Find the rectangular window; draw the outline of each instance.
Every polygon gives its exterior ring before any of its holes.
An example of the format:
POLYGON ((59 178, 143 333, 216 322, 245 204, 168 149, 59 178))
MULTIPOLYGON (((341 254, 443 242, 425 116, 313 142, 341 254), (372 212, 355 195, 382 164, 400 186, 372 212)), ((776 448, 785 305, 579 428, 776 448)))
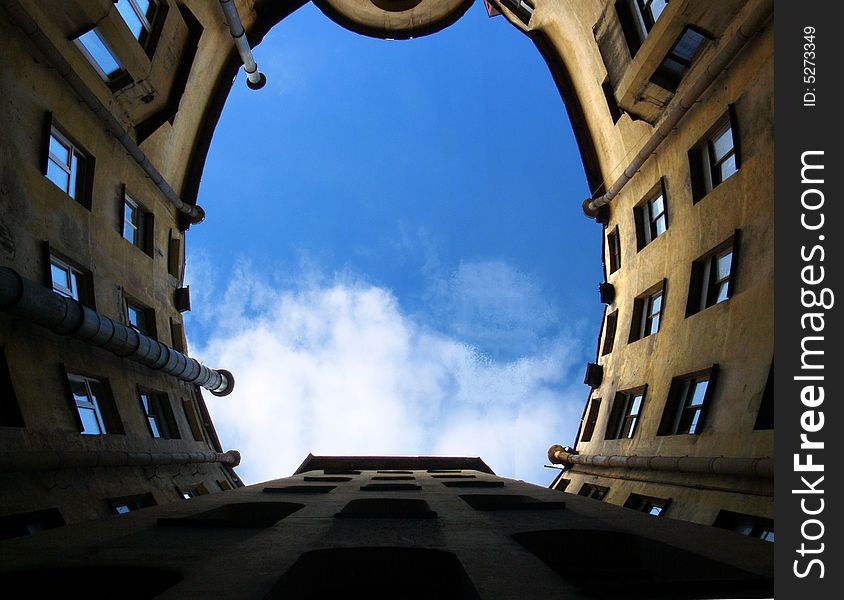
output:
POLYGON ((90 275, 66 261, 51 254, 50 259, 50 274, 52 287, 53 291, 69 298, 76 300, 85 305, 90 307, 92 304, 90 296, 90 275))
POLYGON ((108 384, 99 380, 75 374, 67 374, 71 394, 79 419, 80 433, 87 435, 101 435, 109 433, 123 433, 122 425, 117 414, 108 384))
POLYGON ((669 0, 636 0, 639 15, 642 21, 642 24, 646 31, 650 32, 658 19, 667 6, 669 0))
POLYGON ((770 519, 725 510, 721 510, 713 523, 714 527, 730 530, 740 534, 771 542, 775 542, 774 521, 770 519))
POLYGON ((596 485, 593 484, 583 483, 577 495, 591 498, 599 500, 604 500, 605 497, 609 490, 609 487, 596 485))
POLYGON ((101 78, 107 83, 111 83, 118 79, 124 72, 121 64, 106 42, 104 38, 97 28, 94 28, 81 35, 74 40, 77 46, 101 78))
POLYGON ((673 379, 659 430, 657 435, 681 435, 688 434, 693 435, 700 434, 704 428, 706 413, 711 403, 719 366, 715 364, 709 370, 673 379))
POLYGON ((156 339, 155 314, 153 310, 145 307, 134 301, 126 299, 125 303, 126 307, 126 324, 145 336, 156 339))
POLYGON ((146 417, 150 432, 153 438, 172 439, 178 439, 181 437, 172 410, 168 395, 163 393, 154 393, 141 390, 139 394, 142 409, 146 417))
POLYGON ((81 203, 85 204, 86 155, 53 125, 50 132, 46 168, 46 177, 71 197, 81 203))
POLYGON ((601 354, 603 356, 612 352, 614 345, 614 339, 616 334, 618 318, 618 309, 607 315, 604 332, 604 337, 601 354))
POLYGON ((621 248, 618 229, 617 225, 612 232, 607 235, 607 247, 609 259, 609 273, 611 274, 618 270, 621 266, 621 248))
POLYGON ((204 484, 202 483, 196 485, 184 488, 177 488, 178 493, 183 499, 188 500, 198 496, 205 495, 210 493, 204 484))
POLYGON ((774 429, 774 380, 773 361, 772 361, 765 386, 763 392, 754 428, 754 430, 763 430, 774 429))
POLYGON ((639 422, 642 406, 645 396, 645 388, 639 390, 620 392, 616 394, 605 434, 605 439, 628 439, 634 436, 639 422))
POLYGON ((688 317, 716 304, 723 302, 732 297, 735 289, 735 272, 736 254, 740 232, 737 229, 732 237, 692 263, 689 293, 686 311, 688 317))
POLYGON ((0 540, 4 540, 24 536, 33 535, 42 531, 62 526, 66 524, 59 510, 55 508, 50 509, 0 516, 0 540))
POLYGON ((616 11, 622 31, 630 51, 631 58, 635 56, 667 5, 669 0, 618 0, 615 4, 616 11))
POLYGON ((665 280, 658 285, 634 300, 633 307, 634 312, 632 322, 629 343, 644 338, 659 331, 664 311, 665 280))
POLYGON ((727 113, 689 152, 693 197, 694 202, 697 202, 723 182, 737 173, 740 167, 739 152, 734 111, 731 106, 727 113))
POLYGON ((154 0, 117 0, 116 6, 121 17, 140 44, 145 47, 150 39, 152 28, 158 6, 154 0))
POLYGON ((597 421, 600 409, 601 402, 601 398, 592 398, 589 404, 589 409, 583 427, 580 440, 582 442, 587 442, 591 440, 597 421))
POLYGON ((683 78, 690 69, 694 61, 698 56, 705 42, 711 39, 708 35, 693 27, 687 26, 651 77, 651 82, 671 92, 675 92, 683 78))
POLYGON ((145 231, 144 212, 137 202, 127 195, 124 202, 123 237, 132 244, 144 250, 145 231))
POLYGON ((25 425, 17 400, 10 372, 4 350, 0 346, 0 426, 7 427, 24 427, 25 425))
POLYGON ((662 516, 665 512, 671 499, 664 499, 652 497, 631 493, 628 497, 623 506, 637 511, 646 513, 655 516, 662 516))
POLYGON ((107 501, 113 514, 124 514, 130 512, 157 505, 153 496, 151 493, 145 493, 109 499, 107 501))
POLYGON ((664 185, 662 179, 657 188, 650 194, 646 200, 634 208, 634 218, 636 223, 637 239, 637 247, 639 251, 667 230, 668 225, 664 185))

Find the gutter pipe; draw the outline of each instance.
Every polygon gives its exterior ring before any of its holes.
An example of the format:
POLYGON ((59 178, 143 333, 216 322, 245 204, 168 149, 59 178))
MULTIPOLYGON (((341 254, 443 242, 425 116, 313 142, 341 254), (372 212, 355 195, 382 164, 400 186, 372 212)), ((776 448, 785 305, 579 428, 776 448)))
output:
POLYGON ((237 9, 234 0, 220 0, 220 4, 233 39, 243 64, 243 68, 247 75, 247 85, 250 89, 257 90, 265 86, 267 80, 265 75, 258 70, 257 64, 254 58, 243 26, 237 9))
POLYGON ((587 465, 600 468, 615 468, 685 473, 698 473, 714 475, 748 477, 772 480, 774 467, 772 458, 691 457, 687 456, 645 456, 576 454, 571 448, 567 449, 559 445, 554 445, 549 448, 548 457, 552 463, 565 465, 572 469, 575 465, 587 465))
POLYGON ((7 12, 14 23, 23 31, 90 110, 103 121, 106 128, 136 161, 172 205, 178 210, 186 215, 192 224, 201 223, 205 217, 205 211, 198 205, 193 205, 183 201, 132 138, 129 132, 122 124, 88 87, 40 28, 18 0, 0 0, 0 4, 7 12))
POLYGON ((0 452, 0 472, 26 472, 81 468, 116 467, 134 467, 218 463, 232 468, 237 466, 242 458, 236 449, 226 452, 200 451, 164 453, 164 452, 92 450, 20 450, 14 451, 0 452))
POLYGON ((124 324, 116 322, 70 298, 66 297, 23 277, 9 267, 0 267, 0 309, 49 329, 57 334, 77 339, 97 347, 101 347, 120 357, 140 363, 154 370, 160 370, 183 381, 204 387, 217 396, 229 395, 234 387, 234 377, 228 370, 209 368, 196 360, 149 337, 124 324))
POLYGON ((587 198, 583 204, 583 210, 586 215, 593 218, 597 216, 598 209, 613 200, 627 183, 667 137, 682 118, 695 104, 703 93, 738 54, 745 45, 763 26, 773 12, 773 0, 758 0, 746 9, 743 21, 736 29, 727 42, 720 47, 696 79, 691 82, 680 96, 675 98, 662 121, 622 174, 603 195, 593 199, 587 198))

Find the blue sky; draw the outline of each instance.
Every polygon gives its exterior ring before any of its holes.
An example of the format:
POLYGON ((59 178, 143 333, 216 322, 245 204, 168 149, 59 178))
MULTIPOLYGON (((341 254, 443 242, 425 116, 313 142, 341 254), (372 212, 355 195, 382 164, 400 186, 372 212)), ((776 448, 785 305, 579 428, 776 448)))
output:
POLYGON ((196 307, 187 320, 192 355, 235 372, 236 392, 225 398, 206 397, 224 446, 242 451, 241 476, 249 483, 289 475, 307 454, 455 454, 481 456, 501 475, 548 485, 556 472, 544 468, 548 445, 572 442, 588 389, 581 383, 585 362, 593 358, 601 311, 596 289, 600 277, 600 229, 579 211, 587 186, 565 109, 544 62, 529 39, 501 17, 490 19, 479 1, 455 25, 437 34, 409 41, 375 40, 342 29, 309 3, 275 28, 254 53, 269 82, 262 91, 249 91, 240 72, 219 123, 204 172, 199 198, 209 217, 188 235, 188 279, 196 307))

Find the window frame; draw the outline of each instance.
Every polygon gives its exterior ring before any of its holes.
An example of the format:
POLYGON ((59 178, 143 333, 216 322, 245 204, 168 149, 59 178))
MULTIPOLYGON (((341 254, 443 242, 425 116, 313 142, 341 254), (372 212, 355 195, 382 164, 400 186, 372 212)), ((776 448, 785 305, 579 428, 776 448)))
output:
POLYGON ((689 151, 689 161, 691 174, 693 203, 697 203, 723 183, 737 175, 742 167, 740 136, 737 117, 734 105, 729 105, 726 111, 689 151), (714 141, 726 132, 730 131, 732 146, 721 159, 717 159, 714 150, 714 141), (716 170, 730 158, 734 158, 734 170, 725 178, 720 177, 720 169, 716 177, 716 170))
POLYGON ((647 393, 647 385, 617 392, 614 397, 613 404, 604 437, 605 440, 618 439, 633 439, 638 429, 647 393), (637 408, 636 404, 636 398, 640 399, 637 408))
POLYGON ((712 41, 713 37, 701 29, 693 25, 685 25, 673 44, 654 71, 650 78, 651 83, 671 93, 675 93, 690 70, 703 52, 707 43, 712 41), (676 51, 689 32, 701 38, 698 44, 689 58, 676 51), (669 60, 682 67, 682 71, 676 72, 664 66, 669 60))
POLYGON ((670 387, 668 397, 657 434, 658 436, 681 435, 700 435, 707 427, 707 416, 712 404, 717 384, 719 366, 716 362, 710 368, 673 378, 670 387), (696 388, 705 380, 706 389, 699 404, 694 402, 696 388), (689 425, 681 430, 681 425, 685 422, 689 425), (693 416, 687 418, 688 413, 693 416))
POLYGON ((121 206, 120 235, 127 242, 151 258, 153 257, 154 235, 154 214, 148 210, 145 206, 131 195, 124 188, 121 206), (127 208, 131 208, 134 219, 127 219, 127 208), (132 231, 132 238, 127 237, 127 228, 132 231))
POLYGON ((644 292, 634 299, 633 306, 633 313, 628 343, 632 343, 658 333, 663 325, 667 290, 667 280, 664 279, 644 292), (659 308, 655 310, 654 307, 657 297, 659 298, 659 308), (657 323, 655 331, 653 329, 654 319, 657 323))
POLYGON ((664 516, 672 500, 671 498, 660 498, 633 493, 631 492, 622 507, 658 517, 664 516), (656 514, 652 513, 654 508, 658 508, 659 512, 656 514))
POLYGON ((49 130, 46 142, 46 151, 44 156, 43 171, 44 176, 54 185, 75 201, 88 208, 88 169, 91 162, 90 155, 86 152, 66 134, 52 122, 51 115, 48 114, 49 130), (63 186, 50 176, 50 163, 52 163, 67 175, 67 185, 63 186), (53 152, 52 147, 53 138, 62 146, 68 148, 69 165, 53 152))
POLYGON ((157 339, 157 331, 154 310, 128 297, 124 296, 124 316, 125 324, 136 331, 140 334, 153 339, 157 339), (137 315, 142 317, 144 322, 142 327, 139 323, 133 322, 132 317, 133 312, 137 315))
POLYGON ((622 263, 621 243, 618 225, 616 225, 611 232, 606 233, 608 261, 608 272, 610 275, 620 270, 622 263))
POLYGON ((580 442, 591 442, 600 412, 602 398, 591 398, 585 411, 583 422, 583 428, 580 437, 580 442))
POLYGON ((142 412, 146 418, 148 430, 152 437, 158 439, 181 439, 181 433, 176 422, 169 396, 169 394, 154 391, 139 387, 137 393, 142 412))
POLYGON ((92 382, 102 386, 102 381, 74 373, 68 373, 67 377, 71 390, 71 396, 73 400, 82 425, 81 434, 86 435, 104 435, 108 433, 105 421, 97 394, 94 393, 91 387, 92 382), (93 412, 98 430, 97 432, 86 431, 86 421, 82 417, 80 410, 89 410, 93 412), (72 382, 83 384, 88 398, 88 402, 80 400, 72 390, 72 382))
POLYGON ((101 80, 111 91, 115 91, 120 88, 129 83, 128 74, 123 64, 108 42, 105 36, 100 32, 99 27, 94 26, 83 31, 71 39, 74 44, 101 80), (117 66, 117 69, 110 73, 106 73, 104 67, 96 59, 92 53, 81 39, 92 32, 95 35, 106 51, 117 66))
POLYGON ((664 176, 645 196, 643 200, 634 207, 634 220, 636 225, 637 243, 637 252, 641 250, 666 232, 670 226, 667 205, 668 203, 664 176), (656 215, 653 211, 653 204, 659 197, 662 201, 662 211, 656 215), (659 232, 658 223, 661 217, 663 224, 663 231, 659 232))
POLYGON ((153 30, 155 22, 161 8, 157 0, 148 0, 151 8, 151 13, 145 13, 138 4, 137 0, 120 0, 115 2, 115 7, 121 19, 141 46, 146 49, 150 46, 153 35, 153 30), (135 34, 120 7, 121 2, 127 2, 130 9, 138 20, 141 26, 141 30, 140 34, 135 34))
POLYGON ((617 309, 612 312, 607 314, 605 319, 604 336, 601 351, 601 356, 605 356, 613 352, 618 326, 618 316, 619 310, 617 309))
POLYGON ((583 483, 577 493, 577 495, 601 501, 605 499, 610 490, 609 486, 602 486, 590 483, 583 483))
POLYGON ((686 318, 731 299, 735 293, 738 267, 741 231, 735 230, 732 236, 692 262, 686 312, 686 318), (718 278, 718 260, 728 255, 731 256, 729 273, 724 277, 718 278), (726 295, 723 299, 719 300, 721 288, 726 283, 726 295))

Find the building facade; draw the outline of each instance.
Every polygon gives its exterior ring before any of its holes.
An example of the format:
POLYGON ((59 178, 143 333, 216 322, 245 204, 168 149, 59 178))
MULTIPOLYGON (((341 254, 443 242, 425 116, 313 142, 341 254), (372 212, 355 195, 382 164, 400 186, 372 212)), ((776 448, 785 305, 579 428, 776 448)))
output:
MULTIPOLYGON (((211 137, 241 60, 235 44, 256 43, 304 1, 253 0, 234 3, 247 35, 227 21, 219 3, 205 0, 67 0, 58 11, 50 0, 0 0, 3 124, 0 128, 0 341, 2 524, 13 535, 238 486, 236 452, 222 452, 199 389, 222 395, 234 386, 233 374, 197 363, 188 357, 182 315, 191 306, 183 278, 186 232, 206 216, 197 201, 200 178, 211 137)), ((772 1, 489 0, 485 3, 530 37, 548 64, 569 112, 592 193, 583 210, 603 226, 606 275, 600 294, 607 307, 596 358, 586 374, 591 390, 574 448, 552 447, 551 460, 567 466, 552 487, 675 518, 772 537, 773 407, 769 380, 773 362, 772 1)), ((461 18, 472 0, 314 0, 338 24, 368 36, 407 38, 433 33, 461 18)))
POLYGON ((773 545, 709 527, 641 514, 588 499, 497 476, 478 458, 420 457, 308 457, 293 476, 94 522, 78 524, 3 543, 4 560, 0 572, 3 590, 42 598, 58 591, 96 597, 330 598, 347 597, 434 599, 559 598, 606 597, 686 598, 771 597, 773 545))

